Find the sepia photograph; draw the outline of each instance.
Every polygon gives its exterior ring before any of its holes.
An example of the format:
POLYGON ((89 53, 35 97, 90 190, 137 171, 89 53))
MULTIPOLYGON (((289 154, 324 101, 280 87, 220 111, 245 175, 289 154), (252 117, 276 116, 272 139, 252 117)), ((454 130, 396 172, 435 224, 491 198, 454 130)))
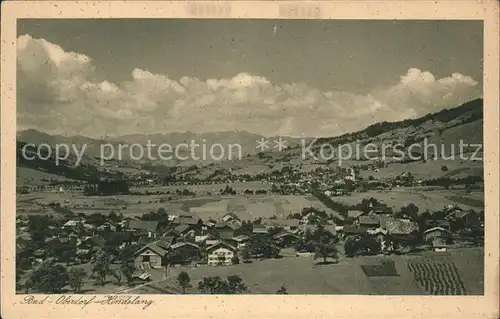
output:
POLYGON ((256 294, 483 295, 484 259, 484 202, 482 70, 483 34, 481 21, 417 21, 128 19, 80 20, 18 20, 17 59, 16 276, 18 294, 37 292, 184 294, 256 294))
POLYGON ((292 318, 366 317, 380 318, 425 315, 443 318, 493 318, 498 315, 498 240, 498 124, 498 43, 491 42, 500 25, 486 10, 486 3, 467 1, 456 7, 423 1, 427 10, 408 4, 388 8, 387 3, 301 2, 150 2, 148 7, 134 1, 93 3, 36 3, 40 12, 23 13, 29 4, 1 5, 16 16, 2 17, 2 193, 2 316, 24 317, 163 317, 182 318, 213 317, 292 318))

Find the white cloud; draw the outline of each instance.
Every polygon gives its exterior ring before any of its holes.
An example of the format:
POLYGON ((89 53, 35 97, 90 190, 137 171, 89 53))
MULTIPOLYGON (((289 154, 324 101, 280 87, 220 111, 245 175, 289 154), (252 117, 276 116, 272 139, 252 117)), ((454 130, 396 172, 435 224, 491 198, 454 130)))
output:
POLYGON ((438 79, 430 72, 412 68, 392 86, 378 89, 364 95, 336 91, 322 92, 303 83, 274 84, 263 77, 242 72, 231 78, 200 80, 196 78, 184 77, 177 81, 169 77, 136 68, 131 73, 130 80, 123 83, 96 80, 91 59, 84 55, 67 51, 55 44, 26 35, 18 37, 18 125, 23 128, 30 127, 54 133, 82 134, 92 136, 101 136, 105 134, 152 133, 175 131, 204 131, 245 130, 266 135, 283 134, 298 136, 334 135, 357 130, 378 121, 392 121, 422 115, 447 107, 453 107, 481 95, 476 81, 468 76, 457 73, 438 79))

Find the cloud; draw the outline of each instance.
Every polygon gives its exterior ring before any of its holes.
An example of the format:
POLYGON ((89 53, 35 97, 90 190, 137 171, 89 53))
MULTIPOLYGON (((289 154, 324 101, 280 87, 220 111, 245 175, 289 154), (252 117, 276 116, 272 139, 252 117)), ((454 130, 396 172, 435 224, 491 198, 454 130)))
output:
POLYGON ((18 37, 17 55, 18 77, 18 127, 23 128, 36 128, 50 133, 79 134, 95 137, 135 133, 164 133, 174 131, 210 131, 243 130, 266 135, 280 134, 298 136, 332 136, 361 129, 372 123, 380 121, 393 121, 423 115, 447 107, 453 107, 481 95, 478 83, 469 76, 455 73, 448 77, 437 78, 430 72, 411 68, 392 86, 375 89, 367 94, 355 94, 334 90, 323 92, 304 83, 274 84, 263 77, 242 72, 231 78, 201 80, 191 77, 184 77, 176 81, 165 74, 157 74, 137 68, 132 71, 129 80, 121 83, 98 80, 91 58, 79 53, 69 52, 57 45, 42 39, 35 39, 28 35, 18 37))

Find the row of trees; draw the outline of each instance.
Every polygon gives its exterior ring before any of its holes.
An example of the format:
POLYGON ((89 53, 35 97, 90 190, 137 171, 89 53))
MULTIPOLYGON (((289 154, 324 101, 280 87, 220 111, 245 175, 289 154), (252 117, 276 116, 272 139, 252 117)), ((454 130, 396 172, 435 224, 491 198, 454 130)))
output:
MULTIPOLYGON (((229 275, 226 279, 222 279, 220 276, 204 277, 203 280, 198 283, 198 290, 205 294, 236 294, 248 292, 249 290, 241 277, 237 275, 229 275)), ((188 273, 183 270, 177 277, 177 283, 184 293, 186 293, 186 289, 193 287, 191 283, 191 279, 188 273)), ((288 294, 286 287, 282 286, 276 291, 276 294, 288 294)))
MULTIPOLYGON (((199 282, 198 287, 199 291, 205 294, 235 294, 247 292, 248 290, 247 286, 243 282, 242 278, 236 275, 231 275, 225 280, 218 276, 210 277, 204 277, 202 281, 199 282)), ((192 287, 191 279, 188 273, 183 270, 177 277, 177 283, 182 289, 184 294, 186 291, 186 289, 192 287)))
POLYGON ((105 180, 103 181, 92 181, 87 184, 84 188, 84 194, 89 196, 98 195, 103 196, 107 195, 128 194, 129 190, 128 182, 124 180, 105 180))
MULTIPOLYGON (((74 293, 80 293, 84 278, 88 275, 83 268, 73 267, 69 269, 60 264, 55 263, 51 258, 41 264, 35 269, 31 273, 24 285, 27 294, 31 288, 39 292, 50 293, 59 293, 66 285, 70 286, 74 293)), ((109 276, 116 278, 116 284, 120 285, 124 276, 128 284, 132 284, 134 279, 133 275, 136 270, 135 265, 130 255, 123 260, 119 267, 112 267, 112 258, 106 251, 100 250, 95 255, 92 262, 92 271, 88 278, 95 278, 98 285, 105 285, 109 276)), ((18 276, 23 270, 17 269, 18 276)))
POLYGON ((323 259, 323 263, 327 264, 327 258, 331 258, 338 262, 339 254, 336 244, 339 239, 331 233, 325 229, 322 223, 320 223, 313 232, 309 229, 306 230, 303 237, 298 240, 296 244, 296 250, 302 252, 314 252, 314 259, 323 259))

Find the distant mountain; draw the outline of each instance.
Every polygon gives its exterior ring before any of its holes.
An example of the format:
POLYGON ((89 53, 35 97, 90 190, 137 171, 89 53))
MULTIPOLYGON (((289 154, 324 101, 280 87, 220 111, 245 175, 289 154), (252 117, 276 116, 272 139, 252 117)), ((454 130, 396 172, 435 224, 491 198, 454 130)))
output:
POLYGON ((443 131, 448 128, 473 122, 483 119, 483 99, 476 99, 451 109, 444 109, 438 112, 428 114, 419 118, 405 120, 394 122, 382 122, 371 125, 361 131, 345 134, 335 137, 317 139, 319 143, 324 142, 335 144, 339 144, 352 141, 360 140, 364 140, 380 136, 387 135, 391 132, 399 131, 401 136, 414 134, 418 132, 443 131))
MULTIPOLYGON (((101 146, 106 151, 110 149, 106 144, 110 144, 114 146, 115 152, 115 159, 118 154, 119 145, 128 145, 122 152, 121 160, 131 160, 129 148, 131 144, 138 144, 144 146, 144 151, 147 145, 151 144, 152 154, 156 157, 158 147, 163 144, 167 144, 171 146, 174 151, 177 146, 179 149, 179 155, 183 157, 191 155, 191 149, 185 145, 195 144, 195 156, 201 157, 205 147, 206 152, 210 152, 212 145, 216 153, 221 147, 215 144, 221 144, 226 153, 232 151, 233 155, 232 158, 236 158, 240 150, 236 145, 241 146, 241 155, 244 156, 254 154, 260 150, 256 148, 258 141, 264 138, 271 141, 279 138, 278 136, 272 137, 268 137, 243 131, 234 131, 201 133, 185 132, 162 133, 152 134, 132 134, 109 138, 106 140, 102 140, 81 136, 70 136, 52 135, 32 129, 17 132, 17 142, 32 143, 36 145, 44 144, 48 144, 52 146, 59 144, 74 145, 80 149, 86 144, 85 155, 92 157, 100 157, 101 153, 101 146)), ((297 146, 300 142, 299 138, 282 137, 287 140, 287 146, 297 146)), ((133 153, 136 157, 138 153, 133 153)), ((228 154, 224 157, 227 158, 228 154)))
MULTIPOLYGON (((18 154, 24 143, 40 144, 45 143, 52 145, 64 143, 70 145, 74 144, 80 149, 83 144, 87 145, 82 162, 85 170, 78 169, 74 171, 75 156, 70 157, 61 169, 48 162, 55 160, 33 162, 18 159, 18 166, 31 168, 76 179, 87 176, 96 170, 106 173, 119 171, 124 172, 135 172, 139 169, 158 172, 169 172, 173 166, 188 168, 195 165, 201 168, 192 173, 201 174, 212 172, 219 167, 262 172, 277 163, 285 164, 300 158, 297 154, 301 153, 300 139, 284 137, 290 147, 282 152, 275 152, 273 141, 279 137, 267 137, 243 131, 231 132, 199 133, 190 132, 141 135, 134 134, 101 140, 80 136, 69 137, 49 134, 31 129, 18 132, 17 137, 18 154), (188 157, 187 160, 177 158, 167 161, 159 159, 155 161, 130 159, 128 149, 124 149, 121 161, 114 160, 106 161, 105 166, 100 165, 100 146, 109 143, 115 146, 115 160, 119 144, 136 144, 147 145, 149 140, 155 146, 167 143, 174 149, 177 145, 190 143, 205 144, 208 148, 215 144, 220 144, 227 148, 229 144, 240 144, 244 161, 226 161, 228 154, 220 162, 212 159, 198 160, 192 158, 189 149, 185 146, 180 149, 179 156, 188 157), (269 148, 265 155, 258 153, 257 142, 263 138, 269 141, 269 148)), ((316 151, 322 144, 337 145, 358 143, 362 145, 369 143, 377 145, 384 144, 422 144, 425 138, 430 143, 449 145, 458 145, 462 141, 468 144, 483 144, 483 99, 476 99, 452 109, 446 109, 418 118, 394 122, 382 122, 371 125, 363 130, 335 137, 319 138, 312 149, 316 151)), ((199 157, 203 151, 200 146, 194 154, 199 157)), ((232 148, 233 153, 239 150, 232 148)), ((152 147, 153 155, 156 149, 152 147)))

